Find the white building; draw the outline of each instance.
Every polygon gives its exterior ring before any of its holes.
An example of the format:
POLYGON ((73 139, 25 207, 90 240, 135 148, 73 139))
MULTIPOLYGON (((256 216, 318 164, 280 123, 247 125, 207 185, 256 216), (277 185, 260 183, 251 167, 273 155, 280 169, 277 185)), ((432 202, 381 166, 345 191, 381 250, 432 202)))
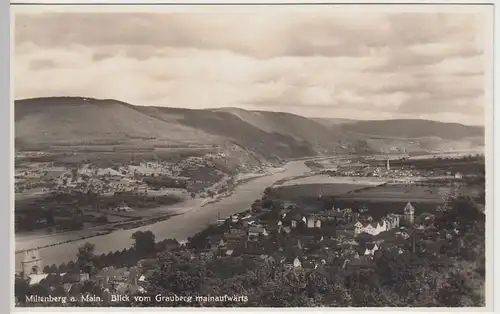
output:
POLYGON ((364 255, 366 255, 373 256, 375 253, 379 248, 376 243, 367 243, 364 255))
POLYGON ((410 202, 408 202, 405 207, 404 210, 404 216, 405 220, 409 222, 409 223, 413 223, 414 221, 414 213, 415 209, 414 208, 410 202))
POLYGON ((387 222, 384 219, 383 221, 375 223, 370 223, 364 224, 358 221, 355 225, 355 235, 361 234, 362 233, 366 233, 374 236, 386 231, 389 230, 387 222))

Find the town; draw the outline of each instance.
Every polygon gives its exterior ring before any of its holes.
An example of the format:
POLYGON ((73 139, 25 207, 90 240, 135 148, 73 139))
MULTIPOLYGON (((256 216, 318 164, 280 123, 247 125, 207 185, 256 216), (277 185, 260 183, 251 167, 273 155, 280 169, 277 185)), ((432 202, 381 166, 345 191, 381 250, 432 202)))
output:
POLYGON ((160 206, 166 206, 193 200, 206 203, 228 195, 239 180, 254 176, 265 175, 266 169, 272 165, 264 163, 235 163, 234 157, 221 152, 211 152, 183 157, 169 161, 164 159, 146 161, 131 157, 125 163, 84 163, 36 162, 39 157, 35 155, 35 161, 26 158, 26 152, 18 156, 15 179, 16 204, 15 215, 15 227, 17 236, 38 236, 42 234, 56 234, 62 232, 102 226, 95 233, 105 232, 118 226, 122 228, 128 223, 169 217, 164 211, 156 209, 160 206))
MULTIPOLYGON (((345 197, 320 194, 305 197, 296 192, 290 198, 276 186, 266 188, 261 199, 255 200, 247 210, 227 217, 219 217, 204 230, 181 243, 173 239, 156 240, 152 232, 138 232, 133 235, 136 244, 131 249, 99 255, 93 254, 93 246, 89 244, 78 248, 78 261, 60 265, 43 266, 43 258, 37 250, 26 251, 22 264, 23 272, 15 283, 20 286, 17 302, 22 306, 23 294, 66 296, 97 295, 100 302, 90 302, 94 306, 129 306, 138 301, 111 302, 112 295, 154 295, 164 291, 181 295, 193 294, 201 289, 198 285, 187 288, 178 281, 181 272, 193 280, 196 268, 207 276, 205 284, 214 290, 214 278, 236 278, 238 271, 225 269, 231 265, 243 268, 245 276, 267 270, 274 281, 282 277, 294 281, 290 289, 304 289, 310 284, 311 276, 335 269, 346 283, 340 288, 336 282, 335 287, 353 295, 336 305, 360 304, 363 298, 353 293, 366 283, 359 277, 388 270, 383 261, 404 261, 413 267, 424 260, 433 261, 452 270, 468 263, 474 268, 471 282, 475 284, 484 274, 484 256, 478 265, 474 256, 483 256, 484 246, 473 247, 484 235, 484 196, 466 195, 452 184, 459 179, 464 187, 473 185, 469 177, 481 176, 481 172, 472 173, 475 169, 474 165, 479 158, 461 159, 463 176, 452 175, 448 179, 448 192, 443 199, 423 203, 404 200, 405 195, 397 194, 398 202, 376 206, 372 203, 352 202, 346 207, 345 197), (387 210, 379 210, 379 206, 385 206, 387 210), (458 259, 461 266, 454 266, 458 259)), ((460 161, 441 160, 434 171, 441 176, 442 168, 449 168, 449 164, 460 161)), ((257 300, 262 291, 253 292, 246 305, 265 304, 257 300)), ((450 304, 457 301, 441 299, 438 293, 431 302, 450 304)), ((267 282, 260 274, 255 280, 267 282)), ((296 302, 286 299, 286 307, 296 302)), ((390 162, 386 161, 386 171, 390 171, 390 162)), ((171 306, 183 306, 181 301, 171 306)), ((227 306, 239 306, 228 302, 227 306)))

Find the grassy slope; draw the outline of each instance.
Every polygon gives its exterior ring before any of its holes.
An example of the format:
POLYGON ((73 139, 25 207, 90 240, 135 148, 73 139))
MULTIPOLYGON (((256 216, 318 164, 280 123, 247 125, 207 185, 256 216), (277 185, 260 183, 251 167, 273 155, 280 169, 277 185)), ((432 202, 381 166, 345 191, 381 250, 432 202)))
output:
POLYGON ((175 143, 188 144, 234 144, 266 157, 292 158, 312 155, 316 153, 347 152, 367 152, 412 151, 459 148, 464 149, 482 144, 484 128, 422 120, 359 121, 338 119, 311 119, 287 113, 251 111, 234 108, 224 108, 212 110, 195 110, 175 108, 134 106, 114 100, 100 100, 80 98, 59 97, 15 101, 15 114, 16 146, 21 147, 31 144, 106 144, 111 145, 119 143, 150 145, 175 143))
POLYGON ((17 101, 15 105, 15 123, 16 141, 24 143, 45 144, 65 144, 104 143, 123 142, 128 143, 134 140, 147 140, 151 141, 192 143, 201 142, 200 138, 204 138, 204 143, 217 141, 217 138, 208 136, 201 131, 178 123, 166 123, 158 119, 143 114, 131 108, 126 104, 112 100, 86 100, 82 98, 46 98, 17 101))

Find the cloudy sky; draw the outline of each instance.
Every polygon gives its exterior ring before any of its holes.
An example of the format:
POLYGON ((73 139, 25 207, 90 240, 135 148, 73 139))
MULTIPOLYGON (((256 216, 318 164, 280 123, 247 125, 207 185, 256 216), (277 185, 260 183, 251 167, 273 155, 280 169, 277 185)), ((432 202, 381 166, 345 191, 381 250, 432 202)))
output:
POLYGON ((49 96, 77 96, 118 99, 132 104, 195 108, 236 107, 254 110, 284 111, 312 117, 332 117, 362 119, 419 118, 479 125, 484 124, 485 92, 485 69, 490 69, 485 21, 490 16, 472 7, 458 10, 451 7, 415 8, 407 7, 355 7, 351 6, 283 7, 216 7, 163 11, 149 7, 148 11, 128 8, 126 12, 94 11, 83 12, 75 9, 46 9, 42 12, 21 8, 15 11, 13 80, 15 99, 49 96))

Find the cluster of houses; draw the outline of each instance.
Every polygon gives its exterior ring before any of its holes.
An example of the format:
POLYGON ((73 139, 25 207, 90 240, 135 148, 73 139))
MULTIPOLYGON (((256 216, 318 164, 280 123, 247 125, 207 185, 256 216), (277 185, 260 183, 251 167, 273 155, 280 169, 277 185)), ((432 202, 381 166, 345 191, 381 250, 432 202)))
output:
MULTIPOLYGON (((454 234, 443 234, 429 223, 427 229, 420 225, 407 229, 400 226, 400 220, 413 222, 415 210, 411 203, 407 203, 401 215, 389 214, 375 222, 361 210, 355 212, 349 208, 337 208, 309 214, 301 214, 292 205, 255 212, 251 210, 231 216, 227 219, 221 220, 216 232, 207 236, 203 245, 196 246, 191 249, 183 248, 183 253, 187 254, 193 259, 198 258, 207 259, 231 257, 241 257, 257 259, 290 271, 308 271, 327 265, 337 265, 345 269, 374 267, 377 255, 384 251, 393 251, 397 254, 402 254, 406 251, 413 250, 427 251, 436 254, 454 238, 454 234), (363 233, 370 234, 372 238, 366 242, 357 236, 363 233), (341 226, 352 226, 352 230, 344 233, 341 226)), ((115 293, 129 294, 144 291, 147 281, 153 274, 153 269, 157 261, 153 259, 140 261, 135 267, 119 268, 107 267, 102 269, 90 279, 100 288, 104 296, 111 291, 115 293)), ((49 276, 41 272, 41 259, 37 250, 27 251, 23 264, 23 272, 31 285, 36 284, 49 276)), ((65 291, 71 293, 71 288, 89 280, 89 274, 60 274, 65 291)), ((432 219, 431 214, 422 219, 432 219)))
POLYGON ((81 288, 84 283, 91 280, 97 288, 101 291, 100 296, 101 300, 108 301, 111 294, 118 294, 127 295, 145 292, 145 286, 147 282, 154 274, 154 268, 157 262, 156 259, 145 259, 138 262, 136 266, 116 268, 114 267, 106 267, 99 270, 96 274, 91 277, 88 273, 80 272, 67 272, 44 273, 42 269, 43 260, 37 249, 25 251, 25 257, 21 264, 23 268, 22 273, 23 278, 27 280, 29 285, 33 286, 41 283, 45 280, 49 280, 51 276, 59 276, 60 280, 54 281, 58 284, 50 285, 49 288, 53 290, 62 288, 67 295, 76 295, 81 294, 81 288))
POLYGON ((375 236, 383 232, 398 228, 400 227, 400 220, 403 219, 409 223, 409 224, 413 224, 414 220, 414 216, 415 210, 412 204, 409 201, 404 208, 404 214, 400 215, 392 213, 387 214, 386 216, 382 218, 378 221, 374 221, 369 215, 366 219, 359 219, 354 225, 355 229, 354 230, 355 235, 366 233, 375 236))
MULTIPOLYGON (((146 176, 167 176, 171 178, 176 178, 184 180, 188 180, 191 178, 182 176, 186 169, 196 169, 207 166, 211 162, 227 157, 225 153, 215 153, 200 157, 196 157, 192 156, 175 163, 162 161, 143 161, 138 163, 121 166, 117 168, 96 168, 89 164, 80 167, 75 171, 68 170, 59 177, 56 181, 56 190, 63 191, 70 191, 79 190, 85 192, 91 190, 98 194, 112 194, 115 192, 123 192, 146 193, 151 190, 151 187, 144 183, 142 178, 146 176)), ((198 183, 194 181, 190 183, 198 183)))
MULTIPOLYGON (((270 215, 271 210, 266 210, 258 213, 251 211, 229 217, 227 220, 219 220, 219 227, 225 226, 223 233, 213 234, 208 237, 208 245, 201 250, 201 255, 208 258, 216 256, 251 256, 260 258, 272 263, 281 264, 287 268, 314 269, 326 263, 332 263, 341 260, 347 265, 358 259, 372 259, 384 241, 359 244, 354 240, 357 236, 363 233, 376 236, 386 231, 394 230, 394 235, 402 241, 407 241, 409 237, 406 231, 400 231, 400 220, 406 220, 412 224, 415 210, 411 203, 407 203, 402 215, 390 214, 375 222, 361 211, 355 212, 349 208, 335 208, 312 214, 303 214, 294 210, 292 206, 283 206, 280 210, 278 215, 270 215)), ((401 247, 394 247, 398 252, 403 253, 401 247)))

